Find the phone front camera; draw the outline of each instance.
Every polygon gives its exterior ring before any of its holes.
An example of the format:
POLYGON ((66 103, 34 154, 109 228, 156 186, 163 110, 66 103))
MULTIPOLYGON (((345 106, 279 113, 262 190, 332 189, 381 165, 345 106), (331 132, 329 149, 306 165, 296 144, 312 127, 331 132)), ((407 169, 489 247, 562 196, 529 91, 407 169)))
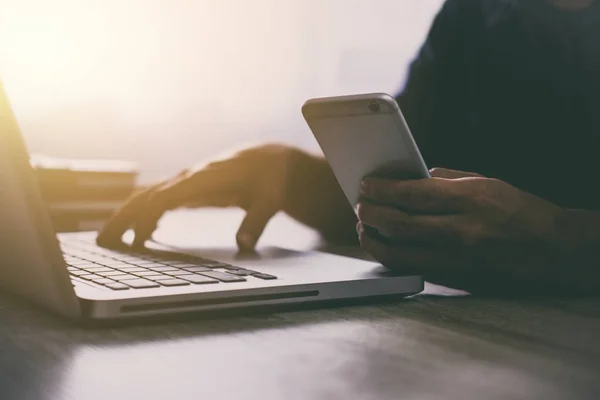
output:
POLYGON ((373 101, 369 103, 368 107, 370 111, 375 113, 380 111, 380 105, 378 102, 374 101, 373 101))

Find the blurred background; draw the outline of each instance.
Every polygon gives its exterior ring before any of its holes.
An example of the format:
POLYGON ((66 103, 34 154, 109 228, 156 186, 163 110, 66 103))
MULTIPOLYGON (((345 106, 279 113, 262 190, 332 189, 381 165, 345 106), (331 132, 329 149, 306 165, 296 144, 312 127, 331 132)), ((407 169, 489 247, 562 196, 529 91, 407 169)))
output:
POLYGON ((442 0, 236 0, 0 0, 0 72, 31 151, 61 157, 122 159, 139 163, 139 182, 146 183, 170 175, 189 165, 239 144, 272 141, 292 143, 317 152, 316 145, 300 113, 301 104, 310 97, 379 91, 395 94, 404 84, 407 67, 422 42, 442 0))

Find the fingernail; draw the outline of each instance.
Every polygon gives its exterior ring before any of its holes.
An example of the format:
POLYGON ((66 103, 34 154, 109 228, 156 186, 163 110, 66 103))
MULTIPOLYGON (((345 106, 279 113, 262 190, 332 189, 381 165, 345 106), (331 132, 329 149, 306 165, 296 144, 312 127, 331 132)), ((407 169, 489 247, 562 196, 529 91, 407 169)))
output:
POLYGON ((255 245, 256 244, 254 239, 251 235, 247 234, 240 234, 238 237, 238 244, 242 247, 246 249, 253 249, 255 245))
POLYGON ((366 194, 368 189, 368 185, 366 181, 362 180, 360 186, 360 190, 361 194, 366 194))

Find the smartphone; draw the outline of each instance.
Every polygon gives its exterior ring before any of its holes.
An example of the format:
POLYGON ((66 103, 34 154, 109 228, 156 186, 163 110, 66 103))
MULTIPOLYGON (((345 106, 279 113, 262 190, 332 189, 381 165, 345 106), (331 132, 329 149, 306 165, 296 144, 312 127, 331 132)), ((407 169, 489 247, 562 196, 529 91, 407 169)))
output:
POLYGON ((302 107, 302 113, 347 198, 354 208, 358 202, 360 183, 367 175, 394 179, 418 179, 430 177, 429 171, 413 138, 396 100, 388 94, 379 93, 317 98, 306 101, 302 107))

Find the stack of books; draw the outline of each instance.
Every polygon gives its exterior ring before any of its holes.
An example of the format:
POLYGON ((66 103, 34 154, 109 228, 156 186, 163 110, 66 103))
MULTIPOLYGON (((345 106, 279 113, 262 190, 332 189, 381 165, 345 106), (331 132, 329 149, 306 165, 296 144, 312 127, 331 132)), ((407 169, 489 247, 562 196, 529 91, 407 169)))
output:
POLYGON ((122 206, 125 200, 131 196, 135 189, 138 175, 138 169, 136 164, 130 162, 111 160, 60 159, 46 156, 34 155, 30 160, 36 172, 42 196, 46 204, 56 232, 65 232, 99 230, 109 217, 122 206))

